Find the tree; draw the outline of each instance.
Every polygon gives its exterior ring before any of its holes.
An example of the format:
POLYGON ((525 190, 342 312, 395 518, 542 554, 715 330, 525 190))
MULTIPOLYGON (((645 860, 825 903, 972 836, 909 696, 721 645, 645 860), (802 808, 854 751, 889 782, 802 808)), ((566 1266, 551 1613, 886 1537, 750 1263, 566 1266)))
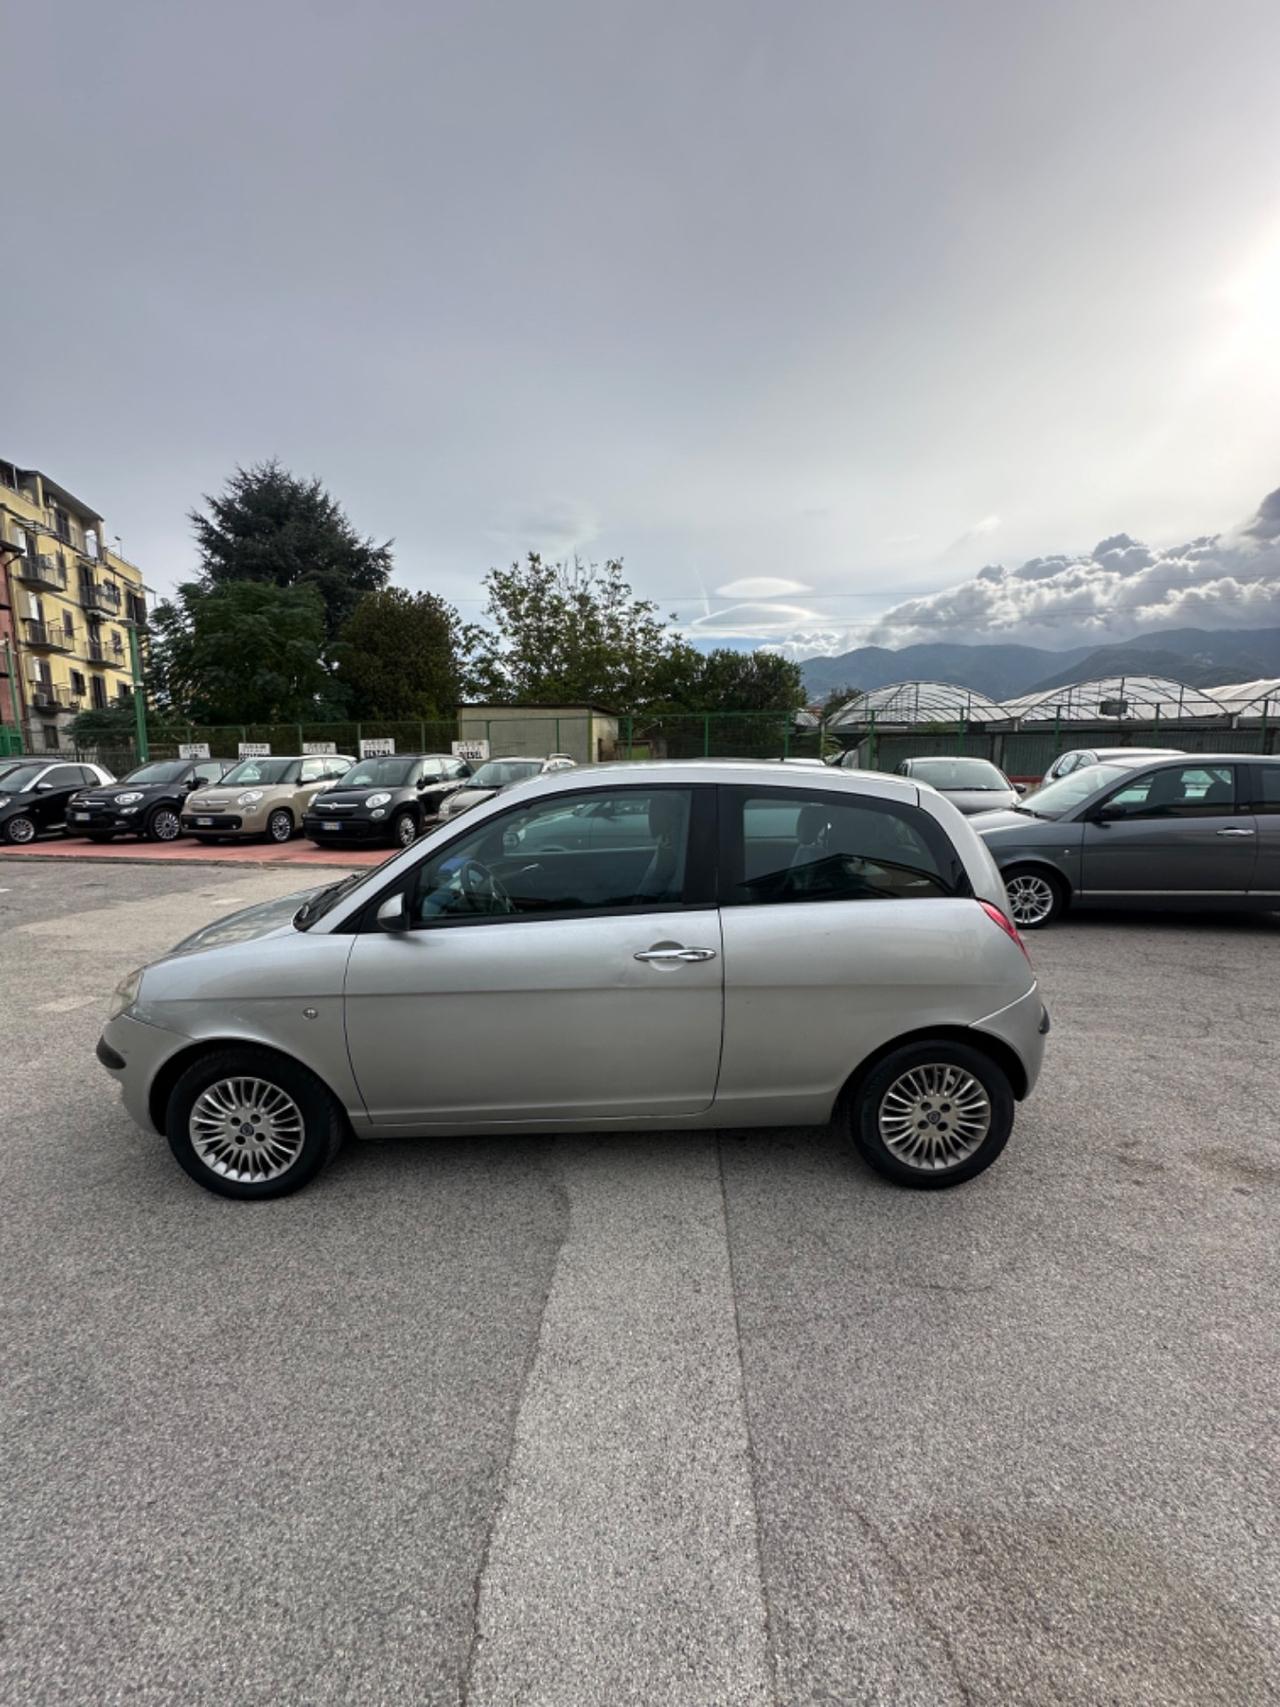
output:
POLYGON ((356 718, 433 718, 454 708, 461 697, 460 654, 462 634, 456 610, 434 595, 390 587, 364 594, 342 630, 337 651, 337 681, 346 691, 349 713, 356 718))
POLYGON ((500 703, 596 703, 624 708, 638 708, 651 702, 670 663, 674 643, 654 603, 637 598, 624 577, 622 563, 547 562, 533 552, 506 570, 492 569, 485 579, 492 632, 480 636, 469 686, 478 697, 500 703))
POLYGON ((692 684, 690 709, 705 711, 762 712, 766 711, 793 712, 804 704, 805 694, 801 669, 797 664, 774 653, 759 651, 743 652, 720 648, 702 656, 692 684))
POLYGON ((326 612, 320 593, 313 585, 281 586, 246 580, 210 587, 197 581, 179 586, 175 600, 162 602, 151 614, 151 641, 155 682, 163 684, 163 708, 193 723, 287 722, 313 717, 333 688, 322 657, 326 612))
POLYGON ((246 581, 273 583, 280 588, 312 587, 323 601, 323 640, 332 641, 352 614, 361 595, 385 587, 391 568, 390 542, 376 547, 371 538, 361 538, 319 479, 297 477, 272 460, 245 468, 237 467, 221 496, 204 496, 208 514, 195 510, 190 515, 200 553, 202 577, 211 587, 246 581))
POLYGON ((132 747, 136 734, 136 719, 131 693, 127 698, 105 707, 87 709, 77 714, 71 721, 70 732, 74 747, 78 750, 113 749, 126 749, 132 747))

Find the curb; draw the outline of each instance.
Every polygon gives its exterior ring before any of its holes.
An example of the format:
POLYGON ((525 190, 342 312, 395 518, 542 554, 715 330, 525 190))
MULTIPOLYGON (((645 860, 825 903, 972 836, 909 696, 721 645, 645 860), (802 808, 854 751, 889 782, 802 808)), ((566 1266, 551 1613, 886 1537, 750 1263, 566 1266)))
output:
POLYGON ((172 861, 121 854, 95 854, 91 855, 26 853, 0 848, 0 859, 12 859, 19 863, 35 862, 57 864, 74 863, 101 864, 131 864, 162 869, 182 869, 189 866, 212 866, 297 871, 336 869, 350 870, 375 869, 374 866, 352 866, 350 861, 315 860, 303 865, 287 861, 261 859, 191 856, 172 861))

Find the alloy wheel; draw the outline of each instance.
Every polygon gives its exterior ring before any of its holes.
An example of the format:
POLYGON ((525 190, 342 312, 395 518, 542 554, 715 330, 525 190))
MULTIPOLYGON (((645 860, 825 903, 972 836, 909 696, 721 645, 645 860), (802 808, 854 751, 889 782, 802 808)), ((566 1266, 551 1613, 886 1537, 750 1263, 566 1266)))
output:
POLYGON ((1012 877, 1006 885, 1013 922, 1020 927, 1034 927, 1043 923, 1052 915, 1057 902, 1056 892, 1050 878, 1036 874, 1025 872, 1012 877))
POLYGON ((25 816, 19 816, 9 820, 5 827, 8 840, 12 843, 25 844, 34 840, 36 836, 36 829, 33 821, 25 816))
POLYGON ((291 838, 293 827, 291 816, 287 811, 281 810, 272 814, 268 821, 268 833, 271 839, 278 843, 285 843, 291 838))
POLYGON ((215 1081, 200 1094, 192 1107, 187 1126, 194 1154, 216 1175, 235 1182, 252 1183, 277 1179, 296 1163, 306 1139, 303 1118, 297 1103, 280 1087, 258 1078, 240 1077, 215 1081))
POLYGON ((150 832, 154 839, 161 842, 171 842, 179 837, 181 830, 180 821, 176 813, 168 808, 159 808, 153 815, 150 822, 150 832))
POLYGON ((415 841, 417 834, 417 828, 413 817, 408 813, 403 813, 397 820, 395 828, 396 838, 401 847, 407 847, 415 841))
POLYGON ((901 1163, 924 1172, 950 1169, 972 1156, 986 1139, 993 1118, 987 1090, 973 1074, 953 1064, 942 1062, 913 1067, 892 1082, 882 1097, 878 1113, 878 1132, 887 1150, 901 1163))

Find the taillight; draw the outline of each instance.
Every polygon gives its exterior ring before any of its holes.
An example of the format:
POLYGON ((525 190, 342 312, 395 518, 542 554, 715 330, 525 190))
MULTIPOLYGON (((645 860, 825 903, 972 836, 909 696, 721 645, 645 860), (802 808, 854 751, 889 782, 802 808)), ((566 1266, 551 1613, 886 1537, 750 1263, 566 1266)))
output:
POLYGON ((1030 959, 1025 943, 1016 927, 1010 918, 992 903, 980 899, 979 904, 987 915, 1017 946, 1030 964, 1030 959))

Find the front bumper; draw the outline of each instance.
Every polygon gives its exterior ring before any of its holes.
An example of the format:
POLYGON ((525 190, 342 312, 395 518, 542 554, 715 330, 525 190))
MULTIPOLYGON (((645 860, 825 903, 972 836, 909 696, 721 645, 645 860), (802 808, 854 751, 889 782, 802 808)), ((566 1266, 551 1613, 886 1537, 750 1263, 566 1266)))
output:
POLYGON ((96 1051, 97 1059, 119 1084, 125 1108, 135 1123, 147 1130, 155 1131, 149 1106, 150 1089, 156 1074, 165 1061, 192 1042, 190 1038, 134 1019, 125 1013, 109 1021, 103 1029, 96 1051))
POLYGON ((389 840, 391 835, 390 821, 354 818, 340 818, 308 814, 303 818, 303 833, 319 845, 340 844, 347 842, 381 842, 389 840))
POLYGON ((88 835, 100 833, 140 833, 146 808, 140 807, 127 815, 123 809, 114 806, 89 810, 72 807, 68 808, 66 816, 66 832, 71 835, 88 835))

